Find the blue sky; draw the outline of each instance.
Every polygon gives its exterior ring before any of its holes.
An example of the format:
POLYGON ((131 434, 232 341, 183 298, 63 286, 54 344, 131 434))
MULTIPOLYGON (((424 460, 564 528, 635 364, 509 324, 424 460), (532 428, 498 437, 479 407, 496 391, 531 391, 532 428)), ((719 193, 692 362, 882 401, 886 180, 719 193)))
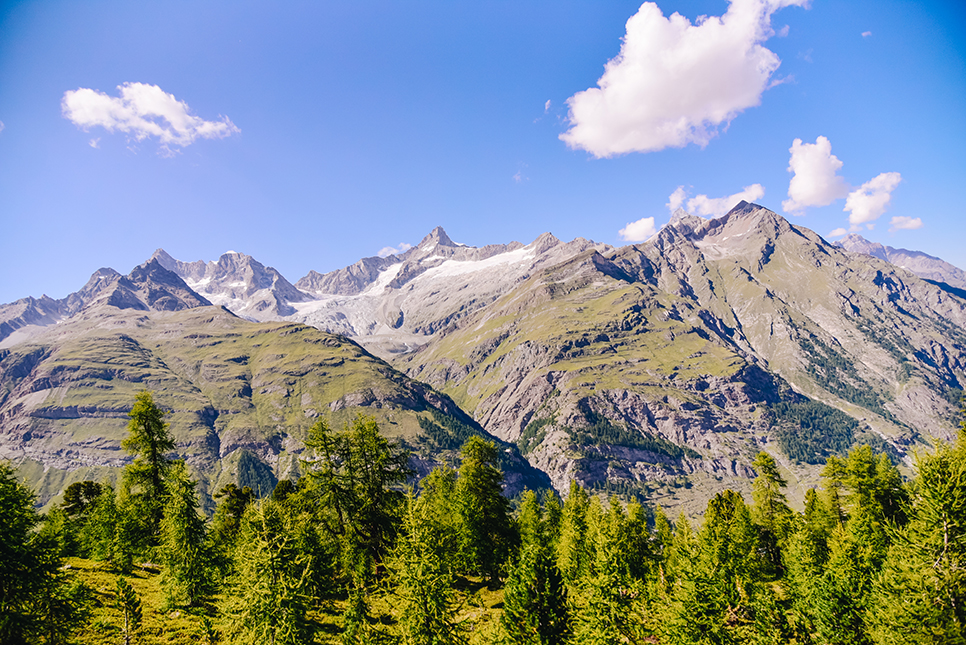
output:
POLYGON ((966 6, 961 2, 923 2, 814 0, 806 7, 780 0, 684 1, 423 2, 79 2, 4 2, 0 14, 0 303, 31 295, 66 296, 103 265, 127 272, 161 246, 179 260, 214 259, 229 249, 250 254, 295 281, 310 270, 335 270, 386 248, 416 243, 438 224, 456 241, 477 246, 519 240, 527 244, 546 230, 567 241, 578 236, 616 245, 643 238, 669 220, 671 204, 711 217, 741 194, 831 239, 850 229, 883 244, 926 251, 966 268, 962 193, 966 183, 966 6))

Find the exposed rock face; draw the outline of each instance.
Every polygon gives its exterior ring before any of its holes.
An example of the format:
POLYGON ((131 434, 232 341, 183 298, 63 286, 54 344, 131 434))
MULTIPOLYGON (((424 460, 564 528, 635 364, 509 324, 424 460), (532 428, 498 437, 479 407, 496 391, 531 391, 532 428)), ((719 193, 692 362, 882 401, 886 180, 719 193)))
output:
POLYGON ((442 228, 437 227, 416 246, 402 254, 385 258, 367 258, 350 267, 324 275, 310 273, 295 284, 312 295, 315 299, 295 306, 296 313, 285 318, 349 336, 378 355, 385 357, 408 352, 430 341, 434 336, 466 316, 486 306, 515 285, 543 267, 550 266, 591 248, 606 251, 609 247, 578 238, 566 244, 546 233, 527 246, 516 242, 504 245, 489 245, 477 248, 453 243, 442 228))
POLYGON ((908 270, 922 278, 944 283, 959 289, 966 289, 966 272, 939 258, 917 251, 892 247, 869 241, 859 235, 852 233, 835 244, 851 252, 870 255, 889 262, 901 268, 908 270))
POLYGON ((291 315, 295 311, 291 304, 307 301, 311 298, 300 291, 272 267, 267 267, 248 255, 232 252, 223 254, 218 261, 205 264, 200 261, 186 263, 175 260, 160 248, 152 257, 184 279, 189 286, 215 304, 224 306, 239 316, 255 321, 277 320, 291 315))
POLYGON ((23 299, 9 305, 0 305, 0 348, 12 346, 29 338, 89 307, 105 303, 120 309, 137 309, 147 311, 175 311, 188 308, 211 305, 208 301, 190 289, 177 275, 166 269, 154 258, 133 270, 128 276, 123 276, 109 267, 97 270, 82 289, 60 300, 54 300, 45 296, 38 300, 31 298, 23 299))
POLYGON ((874 440, 902 455, 918 437, 950 438, 954 430, 952 396, 966 379, 966 303, 951 289, 931 284, 878 259, 846 252, 760 206, 742 203, 724 217, 710 221, 680 213, 650 242, 601 255, 589 252, 534 275, 488 307, 464 319, 419 352, 395 359, 411 375, 449 393, 493 434, 517 443, 531 462, 547 472, 561 491, 572 477, 592 487, 645 492, 666 505, 691 504, 725 486, 747 487, 751 461, 760 449, 773 451, 801 487, 817 478, 817 467, 794 462, 780 450, 776 434, 789 431, 788 421, 769 411, 777 405, 808 406, 809 398, 826 403, 856 418, 855 439, 874 440), (674 496, 673 484, 685 476, 699 491, 688 502, 674 496))
POLYGON ((591 488, 645 495, 654 502, 699 514, 708 496, 724 488, 748 489, 754 456, 763 448, 776 456, 789 476, 793 501, 818 478, 818 460, 863 440, 902 458, 918 442, 953 436, 958 395, 966 380, 966 292, 948 282, 923 279, 874 255, 847 251, 755 204, 742 203, 721 219, 707 220, 678 211, 652 241, 617 249, 578 238, 567 244, 546 233, 531 243, 470 247, 453 243, 440 227, 403 254, 362 261, 326 275, 312 272, 295 284, 244 254, 227 253, 216 262, 179 262, 161 250, 127 276, 103 268, 78 292, 62 300, 28 298, 0 307, 0 453, 36 465, 34 479, 50 490, 125 459, 118 450, 128 407, 140 387, 152 388, 170 409, 179 449, 212 485, 255 468, 265 480, 294 473, 307 423, 323 414, 340 423, 361 409, 376 415, 385 431, 410 443, 423 470, 456 447, 466 432, 487 432, 503 441, 512 489, 544 482, 519 455, 545 472, 562 492, 573 478, 591 488), (403 375, 342 336, 394 362, 403 375))
MULTIPOLYGON (((227 481, 243 481, 256 475, 260 486, 300 473, 298 461, 307 429, 322 415, 337 428, 361 412, 375 416, 386 434, 403 439, 417 454, 416 464, 428 469, 453 455, 453 448, 440 448, 424 434, 425 423, 452 423, 468 432, 487 434, 448 397, 397 372, 350 341, 293 323, 252 324, 216 307, 147 310, 137 307, 117 308, 111 296, 13 349, 0 350, 0 457, 35 466, 33 480, 43 502, 72 481, 105 476, 109 468, 126 464, 130 459, 120 448, 136 392, 147 387, 161 407, 172 412, 166 419, 177 444, 177 456, 185 458, 200 479, 202 496, 210 506, 210 494, 227 481), (238 475, 239 461, 249 470, 238 475)), ((547 485, 546 478, 523 460, 513 446, 506 445, 505 461, 511 491, 547 485)))

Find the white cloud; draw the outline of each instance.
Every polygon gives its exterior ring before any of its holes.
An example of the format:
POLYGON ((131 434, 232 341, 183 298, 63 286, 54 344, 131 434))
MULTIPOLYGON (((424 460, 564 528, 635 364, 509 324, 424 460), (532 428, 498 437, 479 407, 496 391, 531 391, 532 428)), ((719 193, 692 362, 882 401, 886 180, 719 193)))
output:
POLYGON ((839 227, 833 230, 827 235, 830 237, 839 237, 844 236, 848 233, 847 229, 839 227))
POLYGON ((924 225, 920 217, 913 218, 902 216, 891 217, 890 226, 890 232, 893 232, 897 230, 913 230, 921 228, 924 225))
POLYGON ((162 152, 170 152, 170 145, 182 147, 189 145, 199 138, 223 138, 241 131, 224 115, 219 121, 206 121, 190 114, 188 104, 161 90, 159 86, 140 83, 126 83, 118 86, 120 97, 113 97, 94 89, 82 88, 65 92, 61 104, 63 116, 85 131, 92 127, 102 127, 111 132, 116 130, 127 133, 135 140, 140 141, 149 137, 157 137, 162 145, 162 152))
POLYGON ((844 210, 850 213, 849 218, 851 230, 856 231, 860 230, 862 224, 866 224, 871 229, 873 225, 868 223, 878 219, 886 210, 891 199, 891 192, 897 187, 901 180, 901 175, 897 172, 887 172, 879 175, 848 194, 844 210))
POLYGON ((669 197, 669 201, 666 205, 667 207, 672 213, 680 208, 684 204, 687 194, 683 186, 678 186, 675 190, 669 197))
POLYGON ((706 195, 699 195, 688 200, 688 210, 691 214, 707 217, 722 217, 741 201, 754 202, 760 199, 765 193, 764 188, 758 183, 744 188, 741 192, 729 196, 718 198, 710 198, 706 195))
POLYGON ((785 25, 780 29, 776 33, 776 37, 783 38, 787 37, 790 31, 790 25, 785 25))
POLYGON ((545 115, 549 110, 551 106, 551 100, 547 100, 545 103, 544 110, 545 115))
POLYGON ((412 245, 405 243, 400 243, 397 249, 389 246, 383 248, 377 253, 378 257, 386 258, 390 255, 397 255, 403 253, 408 250, 412 248, 412 245))
POLYGON ((870 31, 866 31, 861 34, 863 38, 867 38, 872 36, 872 32, 870 31))
POLYGON ((1 120, 0 123, 0 132, 1 132, 5 129, 5 125, 4 124, 1 120))
POLYGON ((651 237, 656 233, 655 222, 654 217, 647 217, 628 224, 619 231, 619 235, 622 240, 633 242, 640 242, 645 241, 651 237))
POLYGON ((807 4, 807 0, 732 0, 724 16, 699 17, 694 24, 676 12, 666 19, 657 4, 648 1, 626 22, 626 31, 619 54, 607 63, 596 87, 579 92, 568 99, 570 129, 559 137, 572 148, 585 150, 599 158, 633 152, 648 152, 695 143, 704 146, 746 108, 757 106, 780 62, 778 56, 761 44, 775 33, 770 26, 771 15, 782 6, 807 4))
POLYGON ((849 184, 835 173, 844 165, 836 156, 832 155, 830 142, 825 136, 818 136, 815 144, 803 143, 801 139, 796 138, 789 150, 791 154, 788 171, 794 173, 789 185, 788 193, 789 199, 782 202, 783 209, 789 213, 801 215, 806 207, 825 206, 846 196, 849 190, 849 184))

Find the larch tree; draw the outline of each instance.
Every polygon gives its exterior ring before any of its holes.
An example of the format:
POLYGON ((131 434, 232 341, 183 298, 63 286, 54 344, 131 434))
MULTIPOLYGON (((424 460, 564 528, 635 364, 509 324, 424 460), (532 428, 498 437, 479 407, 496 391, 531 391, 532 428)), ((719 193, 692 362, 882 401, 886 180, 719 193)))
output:
POLYGON ((136 396, 135 402, 129 414, 130 420, 128 425, 129 435, 122 442, 122 448, 134 457, 134 461, 123 470, 121 483, 122 500, 138 518, 142 518, 143 533, 141 541, 143 546, 156 546, 166 495, 164 481, 172 462, 168 455, 175 449, 175 442, 168 432, 168 425, 164 421, 165 412, 156 405, 151 392, 141 391, 136 396))

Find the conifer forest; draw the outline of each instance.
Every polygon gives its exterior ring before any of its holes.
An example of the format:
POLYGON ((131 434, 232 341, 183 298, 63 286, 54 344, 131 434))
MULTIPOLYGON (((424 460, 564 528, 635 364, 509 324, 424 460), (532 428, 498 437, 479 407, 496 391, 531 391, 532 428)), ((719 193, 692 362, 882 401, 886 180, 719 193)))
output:
POLYGON ((60 502, 41 514, 11 465, 0 465, 0 643, 185 643, 214 644, 402 643, 412 645, 479 643, 548 644, 966 644, 966 425, 955 442, 918 451, 910 477, 904 477, 889 456, 862 445, 826 460, 820 485, 808 491, 802 513, 790 508, 778 464, 764 451, 757 456, 751 500, 727 490, 710 499, 702 518, 667 517, 659 506, 592 494, 574 483, 563 500, 553 490, 527 491, 513 500, 504 496, 498 448, 476 435, 464 441, 459 466, 439 467, 418 481, 407 450, 381 436, 376 421, 361 415, 342 429, 318 420, 309 433, 298 481, 283 480, 269 492, 229 484, 216 492, 217 509, 209 519, 200 511, 196 483, 185 463, 170 458, 175 446, 150 392, 139 393, 133 406, 124 450, 133 458, 114 484, 84 480, 67 487, 60 502))

